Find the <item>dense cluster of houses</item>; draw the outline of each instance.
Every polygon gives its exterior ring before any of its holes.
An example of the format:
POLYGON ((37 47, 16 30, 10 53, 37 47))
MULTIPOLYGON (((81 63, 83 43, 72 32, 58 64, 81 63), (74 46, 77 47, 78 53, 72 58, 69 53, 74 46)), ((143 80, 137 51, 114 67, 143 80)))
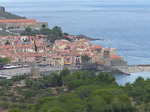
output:
POLYGON ((33 36, 0 36, 0 57, 3 58, 7 57, 7 58, 11 59, 12 62, 37 62, 40 64, 48 64, 54 66, 59 66, 68 65, 78 66, 82 64, 82 62, 81 57, 85 55, 89 56, 90 58, 89 63, 96 63, 100 65, 107 66, 116 66, 127 65, 126 61, 124 61, 122 57, 116 55, 116 49, 114 48, 109 48, 107 47, 103 48, 99 45, 94 45, 89 41, 86 39, 78 39, 71 36, 67 36, 67 38, 71 39, 73 41, 69 41, 64 39, 60 40, 56 40, 54 44, 50 43, 47 39, 48 35, 37 34, 39 35, 33 36))

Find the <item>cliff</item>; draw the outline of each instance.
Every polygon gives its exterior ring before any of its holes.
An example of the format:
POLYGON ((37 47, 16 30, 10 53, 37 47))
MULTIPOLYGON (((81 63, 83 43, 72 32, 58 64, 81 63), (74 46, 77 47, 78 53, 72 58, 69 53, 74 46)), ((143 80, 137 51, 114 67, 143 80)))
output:
POLYGON ((0 19, 25 19, 25 17, 21 17, 17 15, 7 12, 6 12, 4 7, 0 6, 0 19))
POLYGON ((5 8, 1 6, 0 7, 0 11, 5 11, 5 8))

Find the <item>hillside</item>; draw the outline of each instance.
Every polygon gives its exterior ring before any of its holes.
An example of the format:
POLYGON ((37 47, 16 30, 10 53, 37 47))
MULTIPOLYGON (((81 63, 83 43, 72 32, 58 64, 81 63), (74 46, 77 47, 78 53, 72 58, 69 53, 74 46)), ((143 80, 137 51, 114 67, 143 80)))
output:
POLYGON ((0 6, 0 19, 25 19, 25 17, 21 17, 17 15, 9 13, 10 12, 6 12, 4 7, 0 6))
POLYGON ((150 79, 146 79, 146 80, 141 77, 137 78, 134 83, 126 83, 125 86, 121 86, 116 83, 115 79, 112 74, 106 73, 101 72, 97 73, 94 71, 75 71, 73 74, 69 69, 65 68, 58 74, 56 73, 52 73, 48 75, 41 76, 38 79, 34 80, 34 75, 28 75, 26 74, 12 77, 12 79, 6 80, 0 80, 0 112, 150 112, 150 99, 149 101, 150 96, 149 91, 150 93, 150 79))

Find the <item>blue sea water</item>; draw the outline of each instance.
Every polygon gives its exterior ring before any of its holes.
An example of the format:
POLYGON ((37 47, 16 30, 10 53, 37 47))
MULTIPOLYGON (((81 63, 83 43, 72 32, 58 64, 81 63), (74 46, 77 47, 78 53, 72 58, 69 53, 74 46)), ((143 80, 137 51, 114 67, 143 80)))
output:
MULTIPOLYGON (((100 44, 104 47, 106 46, 110 47, 117 48, 117 54, 121 56, 126 60, 127 60, 129 65, 146 64, 150 64, 150 0, 37 0, 39 1, 33 0, 5 0, 1 0, 0 5, 6 6, 6 11, 29 18, 35 18, 39 21, 44 21, 49 23, 49 27, 51 28, 54 26, 61 26, 64 32, 67 32, 73 35, 84 34, 90 37, 95 38, 99 38, 106 39, 103 41, 96 41, 92 43, 96 44, 100 44)), ((122 84, 129 81, 133 83, 134 79, 141 75, 145 78, 150 77, 149 73, 137 73, 135 74, 131 74, 131 76, 121 75, 115 75, 116 79, 122 84)))

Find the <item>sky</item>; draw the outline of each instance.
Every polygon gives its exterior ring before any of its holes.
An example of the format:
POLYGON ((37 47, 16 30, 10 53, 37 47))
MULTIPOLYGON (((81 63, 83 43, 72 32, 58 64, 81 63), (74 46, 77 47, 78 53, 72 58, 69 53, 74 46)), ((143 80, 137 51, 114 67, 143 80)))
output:
MULTIPOLYGON (((45 2, 54 1, 56 2, 59 1, 57 2, 62 1, 82 1, 80 0, 0 0, 0 2, 45 2)), ((84 1, 86 0, 81 0, 84 1)))
POLYGON ((41 2, 54 1, 62 1, 60 0, 0 0, 0 2, 41 2))

